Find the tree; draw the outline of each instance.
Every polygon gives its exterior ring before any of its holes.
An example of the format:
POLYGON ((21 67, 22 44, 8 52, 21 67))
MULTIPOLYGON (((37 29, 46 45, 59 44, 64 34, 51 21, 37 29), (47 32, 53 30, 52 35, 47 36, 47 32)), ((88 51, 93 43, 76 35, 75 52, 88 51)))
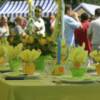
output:
POLYGON ((74 7, 75 7, 81 3, 82 2, 93 4, 100 5, 100 0, 64 0, 66 4, 70 4, 74 7))
POLYGON ((7 0, 0 0, 0 5, 2 5, 2 3, 3 3, 7 0))

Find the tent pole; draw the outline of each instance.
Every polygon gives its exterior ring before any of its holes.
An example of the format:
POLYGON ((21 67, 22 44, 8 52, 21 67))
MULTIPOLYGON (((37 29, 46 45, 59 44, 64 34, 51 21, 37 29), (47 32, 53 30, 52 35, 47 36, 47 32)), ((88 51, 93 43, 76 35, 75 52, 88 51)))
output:
POLYGON ((34 22, 33 15, 33 10, 32 5, 34 0, 30 0, 26 1, 28 2, 28 10, 29 8, 28 17, 28 34, 32 34, 33 26, 33 20, 34 22))
POLYGON ((65 7, 64 0, 62 0, 62 7, 61 18, 62 22, 61 20, 62 25, 61 30, 63 40, 64 38, 64 17, 65 7))

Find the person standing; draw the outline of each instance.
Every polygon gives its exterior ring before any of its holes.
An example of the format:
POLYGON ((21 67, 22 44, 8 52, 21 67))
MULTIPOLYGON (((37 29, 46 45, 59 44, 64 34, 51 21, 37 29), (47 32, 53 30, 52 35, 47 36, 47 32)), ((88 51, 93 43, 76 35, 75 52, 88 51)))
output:
POLYGON ((15 46, 20 43, 22 42, 22 40, 27 34, 23 28, 23 22, 24 18, 20 16, 17 16, 15 20, 15 26, 10 29, 10 34, 8 38, 9 44, 15 46))
POLYGON ((7 38, 9 35, 9 31, 8 20, 6 16, 2 16, 0 19, 0 43, 5 43, 3 44, 7 43, 7 38))
POLYGON ((9 30, 8 21, 7 17, 3 16, 0 18, 0 36, 8 36, 9 34, 9 30))
POLYGON ((76 47, 78 45, 82 46, 84 42, 85 46, 85 50, 87 50, 89 54, 91 52, 92 48, 91 42, 87 34, 87 31, 89 27, 90 23, 88 14, 84 13, 82 13, 80 17, 82 25, 82 28, 79 28, 75 30, 75 41, 76 47))
POLYGON ((33 25, 33 33, 41 34, 44 38, 46 34, 45 33, 45 25, 44 21, 41 16, 42 12, 42 8, 39 6, 38 5, 35 9, 35 15, 33 25))
POLYGON ((88 34, 90 39, 91 39, 93 47, 93 49, 100 49, 100 8, 97 8, 95 11, 95 20, 93 20, 90 24, 90 26, 88 30, 88 34))
POLYGON ((16 16, 15 23, 15 32, 20 35, 25 36, 26 34, 24 29, 23 28, 23 24, 24 18, 20 16, 18 16, 17 18, 16 16))
POLYGON ((75 13, 73 13, 72 8, 70 5, 65 5, 65 9, 64 22, 64 36, 66 43, 68 46, 75 45, 74 33, 75 29, 81 27, 81 24, 77 14, 75 13))

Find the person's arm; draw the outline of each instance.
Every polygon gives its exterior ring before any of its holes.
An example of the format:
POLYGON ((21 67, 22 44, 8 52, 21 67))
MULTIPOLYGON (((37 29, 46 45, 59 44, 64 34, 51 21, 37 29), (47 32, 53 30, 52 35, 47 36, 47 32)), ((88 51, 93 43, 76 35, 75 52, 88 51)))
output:
POLYGON ((80 22, 78 14, 79 13, 73 12, 71 17, 75 19, 76 21, 80 22))
POLYGON ((80 21, 76 21, 75 19, 71 17, 67 18, 65 16, 65 23, 70 26, 70 27, 74 29, 78 28, 82 26, 80 21))
POLYGON ((80 22, 80 28, 82 28, 82 25, 80 20, 79 17, 78 13, 73 11, 72 14, 72 16, 71 17, 77 21, 79 24, 80 22))

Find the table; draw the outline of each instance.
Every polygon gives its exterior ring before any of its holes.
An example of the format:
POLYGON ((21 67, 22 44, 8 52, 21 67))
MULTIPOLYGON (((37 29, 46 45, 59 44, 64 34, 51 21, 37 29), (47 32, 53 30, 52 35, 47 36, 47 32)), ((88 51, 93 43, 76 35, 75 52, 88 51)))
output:
POLYGON ((83 84, 57 84, 50 82, 52 81, 48 79, 38 80, 8 80, 0 79, 0 100, 100 100, 100 83, 83 84))

